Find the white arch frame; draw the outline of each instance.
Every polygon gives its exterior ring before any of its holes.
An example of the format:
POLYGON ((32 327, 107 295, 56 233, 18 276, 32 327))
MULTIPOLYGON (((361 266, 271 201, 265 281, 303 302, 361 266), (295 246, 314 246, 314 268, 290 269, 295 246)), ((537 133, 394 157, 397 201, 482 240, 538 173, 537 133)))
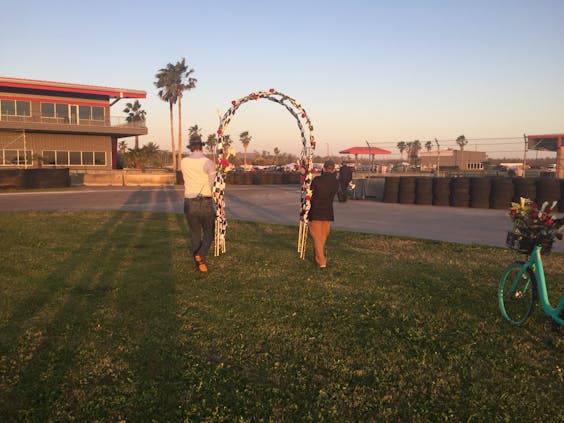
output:
POLYGON ((311 204, 311 184, 313 177, 313 153, 316 143, 313 133, 313 126, 304 108, 294 99, 274 89, 266 91, 253 92, 245 97, 232 101, 232 105, 221 118, 218 130, 217 155, 217 172, 213 187, 213 196, 216 207, 215 240, 214 255, 217 256, 226 251, 225 237, 227 226, 227 220, 225 214, 225 201, 224 197, 225 187, 225 153, 223 145, 223 140, 225 131, 238 108, 243 104, 249 101, 265 99, 275 102, 285 107, 295 117, 299 129, 303 146, 300 161, 300 169, 302 173, 301 184, 301 194, 298 243, 298 251, 300 258, 305 259, 305 253, 308 229, 308 216, 311 204), (310 135, 306 137, 306 129, 310 135))

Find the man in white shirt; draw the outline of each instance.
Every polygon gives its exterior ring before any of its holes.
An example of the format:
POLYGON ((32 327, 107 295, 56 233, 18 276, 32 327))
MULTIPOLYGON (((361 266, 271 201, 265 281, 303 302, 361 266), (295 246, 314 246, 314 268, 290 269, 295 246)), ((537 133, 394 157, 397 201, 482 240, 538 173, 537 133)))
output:
POLYGON ((202 153, 203 144, 200 137, 193 137, 190 141, 188 147, 192 151, 190 155, 182 159, 181 166, 185 189, 184 198, 184 211, 189 228, 192 253, 197 267, 200 272, 207 272, 206 256, 214 240, 215 211, 212 196, 212 188, 216 172, 215 164, 202 153))

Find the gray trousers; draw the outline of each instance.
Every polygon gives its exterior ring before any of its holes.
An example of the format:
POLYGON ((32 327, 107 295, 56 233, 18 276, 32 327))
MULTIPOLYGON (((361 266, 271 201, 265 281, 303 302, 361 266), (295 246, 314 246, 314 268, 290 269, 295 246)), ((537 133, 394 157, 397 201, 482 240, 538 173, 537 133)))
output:
POLYGON ((215 214, 212 197, 197 197, 192 199, 185 198, 184 203, 184 212, 189 229, 192 254, 197 255, 206 256, 214 240, 215 214))

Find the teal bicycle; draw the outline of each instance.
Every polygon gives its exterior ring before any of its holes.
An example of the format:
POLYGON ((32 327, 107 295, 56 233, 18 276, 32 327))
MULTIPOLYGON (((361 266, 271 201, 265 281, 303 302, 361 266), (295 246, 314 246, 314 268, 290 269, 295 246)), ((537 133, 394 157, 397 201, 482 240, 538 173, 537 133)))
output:
MULTIPOLYGON (((514 232, 509 232, 506 243, 511 248, 529 255, 528 261, 515 261, 508 266, 503 273, 499 288, 499 307, 504 318, 515 325, 521 325, 526 323, 534 310, 535 304, 539 302, 544 313, 548 315, 556 325, 564 326, 564 294, 556 307, 552 307, 549 301, 541 253, 544 248, 547 254, 552 246, 553 237, 544 238, 524 239, 514 232)), ((564 223, 564 219, 558 219, 559 227, 564 223)))

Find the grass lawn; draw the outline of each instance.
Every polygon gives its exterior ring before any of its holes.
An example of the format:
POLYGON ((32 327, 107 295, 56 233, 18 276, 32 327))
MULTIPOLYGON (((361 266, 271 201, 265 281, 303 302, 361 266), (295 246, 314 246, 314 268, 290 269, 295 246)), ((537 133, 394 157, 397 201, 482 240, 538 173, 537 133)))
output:
MULTIPOLYGON (((564 337, 545 328, 545 317, 538 308, 527 326, 517 328, 502 320, 497 304, 498 281, 504 267, 518 256, 510 250, 346 232, 332 232, 328 242, 329 268, 318 271, 311 262, 311 240, 307 259, 301 262, 296 251, 297 227, 291 227, 230 221, 226 254, 210 260, 210 274, 197 274, 188 253, 188 233, 182 215, 116 212, 84 213, 30 213, 0 213, 0 421, 154 421, 167 422, 184 421, 433 421, 564 421, 564 337)), ((564 255, 554 254, 545 259, 552 304, 564 293, 564 255)))

